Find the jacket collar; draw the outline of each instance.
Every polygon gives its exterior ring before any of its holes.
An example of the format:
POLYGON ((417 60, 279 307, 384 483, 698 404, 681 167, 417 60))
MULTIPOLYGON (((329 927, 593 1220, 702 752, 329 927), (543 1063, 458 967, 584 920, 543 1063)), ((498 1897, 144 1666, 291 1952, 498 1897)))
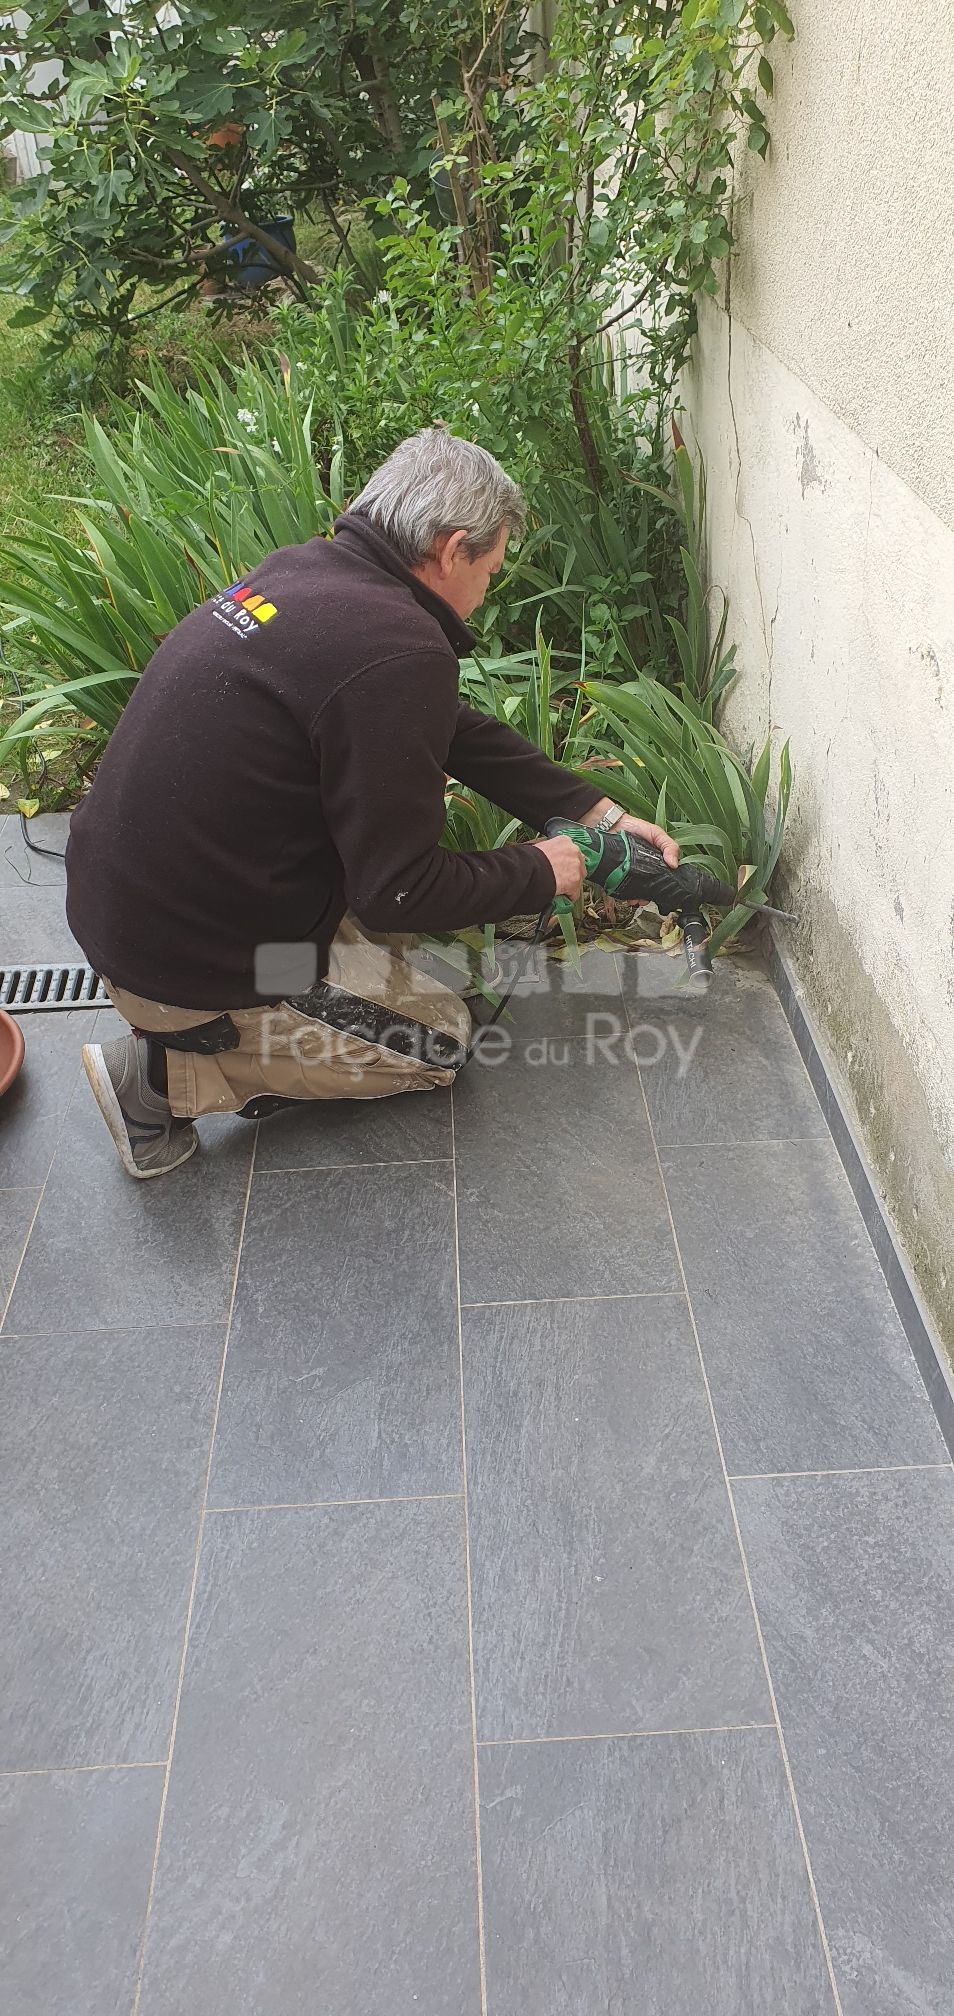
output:
POLYGON ((446 601, 426 586, 410 569, 387 537, 359 513, 347 512, 336 519, 333 529, 335 540, 341 539, 347 550, 355 548, 410 589, 417 602, 435 617, 458 659, 470 654, 476 642, 474 634, 446 601))

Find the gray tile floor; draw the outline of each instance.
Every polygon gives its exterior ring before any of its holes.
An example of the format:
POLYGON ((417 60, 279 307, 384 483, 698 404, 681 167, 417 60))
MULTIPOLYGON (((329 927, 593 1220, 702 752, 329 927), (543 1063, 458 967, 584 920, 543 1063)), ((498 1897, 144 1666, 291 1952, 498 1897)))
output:
MULTIPOLYGON (((675 964, 652 952, 620 963, 597 955, 582 989, 558 969, 525 990, 497 1053, 446 1094, 203 1126, 203 1154, 162 1185, 134 1186, 122 1175, 77 1063, 93 1014, 24 1018, 29 1062, 0 1113, 0 1615, 0 1942, 5 2016, 732 2016, 949 2016, 954 2004, 954 1473, 795 1047, 767 979, 748 962, 721 963, 705 1003, 687 997, 675 964)), ((38 958, 66 952, 55 863, 29 888, 13 827, 0 856, 0 913, 38 958)))

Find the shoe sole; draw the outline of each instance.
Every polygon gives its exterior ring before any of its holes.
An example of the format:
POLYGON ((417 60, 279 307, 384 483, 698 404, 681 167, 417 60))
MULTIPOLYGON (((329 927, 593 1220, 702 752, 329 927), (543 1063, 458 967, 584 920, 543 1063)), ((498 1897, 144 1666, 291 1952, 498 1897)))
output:
POLYGON ((189 1159, 199 1146, 198 1139, 194 1134, 191 1142, 177 1159, 159 1168, 141 1169, 134 1160, 121 1107, 104 1063, 100 1046, 83 1046, 81 1056, 85 1073, 126 1172, 136 1180, 146 1180, 169 1173, 189 1159))

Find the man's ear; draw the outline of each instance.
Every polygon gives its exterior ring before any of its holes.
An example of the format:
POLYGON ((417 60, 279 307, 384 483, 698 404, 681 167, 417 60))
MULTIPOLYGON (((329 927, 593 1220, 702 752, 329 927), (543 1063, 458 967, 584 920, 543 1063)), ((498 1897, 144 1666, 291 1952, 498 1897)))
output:
POLYGON ((466 557, 460 552, 468 537, 467 530, 461 529, 452 531, 441 543, 435 556, 442 576, 448 577, 453 573, 457 556, 466 557))

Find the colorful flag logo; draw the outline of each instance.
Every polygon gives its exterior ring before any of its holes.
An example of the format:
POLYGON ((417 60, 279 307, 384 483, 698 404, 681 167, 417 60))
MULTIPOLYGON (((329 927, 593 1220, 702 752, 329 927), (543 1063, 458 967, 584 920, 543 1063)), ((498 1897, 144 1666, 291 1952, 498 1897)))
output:
POLYGON ((277 613, 276 606, 260 595, 248 589, 243 583, 238 583, 227 592, 227 598, 238 602, 261 623, 269 622, 277 613))

